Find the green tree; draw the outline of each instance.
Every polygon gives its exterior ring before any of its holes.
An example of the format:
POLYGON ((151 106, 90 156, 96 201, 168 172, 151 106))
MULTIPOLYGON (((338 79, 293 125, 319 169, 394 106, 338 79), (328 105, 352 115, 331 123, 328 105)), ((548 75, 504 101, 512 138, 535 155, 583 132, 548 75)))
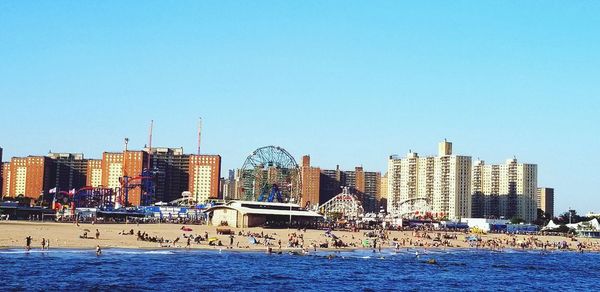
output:
POLYGON ((587 221, 589 220, 587 217, 578 215, 576 210, 569 210, 561 214, 556 218, 558 222, 563 224, 572 223, 578 223, 583 221, 587 221))
POLYGON ((521 218, 516 216, 510 219, 510 223, 513 224, 519 224, 524 222, 525 221, 521 218))

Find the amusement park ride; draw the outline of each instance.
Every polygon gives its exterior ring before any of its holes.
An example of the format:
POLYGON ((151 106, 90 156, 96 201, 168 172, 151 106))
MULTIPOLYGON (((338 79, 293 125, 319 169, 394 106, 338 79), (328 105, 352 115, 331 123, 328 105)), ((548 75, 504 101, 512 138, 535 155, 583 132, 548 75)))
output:
POLYGON ((156 170, 151 169, 152 137, 152 126, 153 122, 151 122, 150 133, 150 142, 149 146, 147 167, 143 169, 141 174, 133 177, 129 177, 126 171, 126 164, 127 160, 125 156, 128 152, 128 143, 129 139, 125 137, 125 150, 123 160, 124 175, 119 180, 121 185, 118 190, 118 194, 115 206, 117 209, 121 206, 126 207, 130 206, 129 193, 131 189, 140 188, 140 205, 147 205, 151 203, 154 196, 155 187, 153 178, 156 170))
POLYGON ((343 187, 342 192, 320 206, 319 207, 319 212, 327 217, 331 217, 336 215, 343 218, 352 219, 357 219, 363 216, 364 210, 360 201, 355 195, 351 194, 349 187, 343 187))
POLYGON ((130 192, 138 187, 140 190, 140 206, 146 206, 151 204, 155 193, 155 185, 154 178, 158 170, 151 168, 152 142, 152 134, 153 122, 152 120, 150 125, 149 146, 147 167, 143 169, 141 174, 131 177, 126 172, 127 166, 128 138, 124 138, 125 148, 123 155, 123 176, 119 178, 120 186, 114 189, 101 186, 97 187, 86 186, 77 190, 63 191, 54 190, 53 209, 61 208, 61 206, 69 206, 73 210, 77 208, 96 208, 100 210, 111 211, 132 206, 129 196, 130 192))
MULTIPOLYGON (((241 184, 239 190, 245 200, 254 201, 299 203, 301 198, 301 175, 300 168, 293 157, 284 148, 273 146, 267 146, 255 149, 246 159, 241 170, 241 184)), ((112 211, 122 210, 132 206, 130 195, 133 190, 140 189, 135 193, 140 195, 139 205, 146 206, 152 203, 155 193, 155 177, 158 171, 152 168, 151 162, 152 148, 152 132, 153 122, 151 122, 149 140, 148 163, 141 173, 131 176, 127 173, 128 138, 125 138, 122 164, 123 174, 119 179, 120 186, 113 189, 101 186, 97 187, 91 187, 87 186, 77 190, 55 192, 54 201, 53 208, 60 208, 69 205, 73 210, 77 208, 96 208, 100 210, 112 211)), ((171 203, 194 205, 198 203, 194 201, 192 193, 171 203)), ((202 120, 200 119, 198 129, 198 155, 200 155, 200 148, 202 120)))
POLYGON ((273 146, 266 146, 257 149, 250 154, 246 159, 241 169, 241 183, 240 191, 244 199, 250 201, 283 202, 300 202, 301 182, 300 168, 292 156, 284 148, 273 146))
POLYGON ((132 189, 139 188, 141 192, 141 205, 149 205, 152 201, 155 189, 153 179, 154 174, 152 170, 144 169, 142 173, 135 177, 124 176, 120 180, 122 186, 115 189, 103 187, 92 187, 88 186, 78 189, 74 189, 70 191, 56 191, 54 198, 54 204, 53 208, 59 208, 62 206, 70 206, 72 209, 77 208, 96 208, 109 211, 130 207, 129 197, 129 193, 132 189))

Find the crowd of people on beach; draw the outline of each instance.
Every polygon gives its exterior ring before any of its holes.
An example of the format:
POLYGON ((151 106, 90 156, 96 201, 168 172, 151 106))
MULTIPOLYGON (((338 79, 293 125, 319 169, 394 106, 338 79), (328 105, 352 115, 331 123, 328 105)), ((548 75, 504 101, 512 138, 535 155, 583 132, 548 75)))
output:
MULTIPOLYGON (((504 249, 539 250, 539 251, 564 250, 585 252, 592 251, 600 252, 600 241, 579 240, 572 236, 563 234, 559 236, 540 236, 536 233, 522 234, 505 234, 474 232, 466 230, 453 230, 434 228, 427 226, 403 227, 401 232, 380 226, 366 230, 362 230, 356 226, 345 226, 336 231, 335 226, 328 226, 321 229, 320 237, 316 239, 312 234, 307 241, 306 235, 307 231, 306 226, 300 227, 295 231, 279 235, 275 232, 245 230, 240 230, 235 233, 228 228, 228 232, 222 233, 217 228, 217 234, 210 238, 207 230, 202 234, 195 234, 190 227, 184 225, 180 227, 181 235, 174 238, 132 229, 119 231, 118 235, 135 237, 137 241, 157 243, 159 247, 170 248, 180 248, 209 247, 233 249, 233 248, 279 250, 299 250, 303 253, 320 249, 349 249, 362 248, 371 249, 375 252, 383 249, 420 248, 448 248, 459 247, 500 251, 504 249)), ((83 234, 78 238, 100 240, 100 230, 96 227, 95 234, 89 236, 90 229, 83 229, 83 234)), ((50 239, 43 238, 39 241, 42 251, 50 248, 50 239)), ((25 240, 27 250, 31 250, 33 240, 32 236, 27 236, 25 240)))
MULTIPOLYGON (((205 232, 204 235, 200 234, 195 235, 191 234, 182 233, 182 235, 172 239, 165 238, 164 236, 152 235, 142 230, 138 230, 136 234, 133 228, 128 231, 122 230, 118 235, 129 236, 136 236, 136 240, 145 242, 158 243, 159 247, 174 248, 179 247, 183 247, 180 243, 185 243, 185 248, 191 248, 193 244, 201 244, 205 243, 210 246, 223 246, 222 241, 218 239, 216 240, 210 240, 208 232, 205 232)), ((184 225, 180 230, 186 229, 184 225)), ((230 245, 233 245, 233 241, 231 239, 230 245)))
POLYGON ((509 238, 494 238, 482 239, 475 241, 471 245, 471 247, 480 248, 485 248, 494 250, 509 249, 534 250, 540 250, 544 251, 553 250, 576 250, 582 253, 584 250, 591 251, 600 251, 600 243, 589 243, 581 242, 574 238, 566 238, 558 241, 542 240, 533 235, 518 237, 515 235, 509 235, 509 238))
MULTIPOLYGON (((50 240, 45 238, 42 238, 40 245, 42 250, 49 250, 50 246, 50 240)), ((30 236, 28 236, 25 238, 26 246, 25 244, 25 249, 28 251, 32 249, 31 245, 33 240, 34 239, 30 236)))

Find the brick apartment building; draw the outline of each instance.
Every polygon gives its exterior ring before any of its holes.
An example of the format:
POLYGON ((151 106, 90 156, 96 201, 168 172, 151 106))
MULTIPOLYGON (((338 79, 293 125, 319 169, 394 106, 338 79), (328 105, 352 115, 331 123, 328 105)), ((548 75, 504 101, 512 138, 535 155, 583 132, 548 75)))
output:
POLYGON ((329 170, 311 166, 310 161, 310 156, 306 155, 302 157, 301 171, 302 181, 302 196, 301 203, 303 207, 308 201, 312 205, 320 205, 342 192, 342 187, 349 187, 351 193, 357 195, 363 205, 366 212, 374 212, 378 210, 378 198, 380 198, 381 186, 381 174, 378 172, 372 172, 364 171, 363 167, 356 167, 354 171, 343 171, 337 166, 335 170, 329 170))
POLYGON ((304 207, 308 204, 311 206, 315 206, 319 204, 320 196, 320 189, 321 169, 317 167, 310 167, 310 156, 306 155, 302 157, 301 171, 302 189, 302 195, 300 205, 304 207))
POLYGON ((55 172, 53 160, 48 157, 40 156, 30 156, 28 157, 13 157, 10 162, 3 165, 3 196, 12 197, 22 196, 34 199, 37 199, 47 190, 54 187, 55 172))
POLYGON ((211 199, 220 199, 220 189, 221 157, 220 155, 189 155, 189 180, 188 189, 195 201, 200 203, 205 202, 211 199))
MULTIPOLYGON (((148 155, 145 151, 127 151, 125 152, 104 152, 103 155, 101 164, 102 168, 102 186, 116 190, 121 189, 121 178, 124 176, 128 176, 131 180, 141 175, 143 170, 146 166, 148 155)), ((141 203, 142 191, 140 188, 131 188, 128 193, 128 203, 135 206, 139 206, 141 203)), ((91 181, 92 177, 86 180, 91 181)))
POLYGON ((190 155, 184 153, 182 148, 155 147, 151 149, 145 148, 144 152, 151 152, 151 166, 155 173, 155 201, 169 202, 181 197, 183 191, 187 191, 189 186, 189 167, 190 155))

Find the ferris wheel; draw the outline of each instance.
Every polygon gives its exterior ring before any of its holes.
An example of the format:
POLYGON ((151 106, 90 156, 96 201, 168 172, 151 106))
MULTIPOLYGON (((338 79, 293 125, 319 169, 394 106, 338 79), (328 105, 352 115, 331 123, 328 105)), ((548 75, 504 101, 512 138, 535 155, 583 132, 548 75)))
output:
POLYGON ((286 202, 300 202, 301 190, 301 179, 300 168, 292 156, 285 149, 275 146, 267 146, 256 149, 246 159, 240 171, 242 196, 245 200, 273 202, 273 201, 286 202))

